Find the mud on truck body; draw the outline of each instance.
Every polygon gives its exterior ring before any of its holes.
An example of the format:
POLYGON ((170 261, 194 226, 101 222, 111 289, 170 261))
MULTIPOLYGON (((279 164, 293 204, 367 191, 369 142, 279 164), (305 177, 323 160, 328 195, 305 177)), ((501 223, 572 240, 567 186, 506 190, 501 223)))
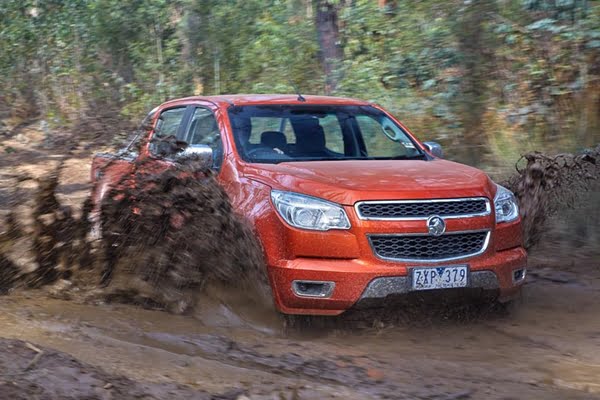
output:
POLYGON ((164 103, 151 112, 146 137, 141 139, 139 150, 117 157, 105 154, 96 155, 92 165, 93 197, 97 206, 112 186, 141 162, 147 171, 162 171, 179 156, 160 146, 163 138, 174 138, 182 147, 181 154, 195 154, 212 168, 238 214, 250 221, 264 250, 265 262, 276 308, 284 314, 337 315, 359 303, 420 291, 431 291, 442 296, 449 292, 468 290, 492 293, 499 301, 507 301, 517 296, 525 279, 527 254, 522 244, 521 222, 516 201, 511 192, 495 183, 483 172, 471 167, 442 159, 441 147, 433 142, 420 142, 401 122, 377 105, 354 99, 314 96, 276 95, 233 95, 185 98, 164 103))

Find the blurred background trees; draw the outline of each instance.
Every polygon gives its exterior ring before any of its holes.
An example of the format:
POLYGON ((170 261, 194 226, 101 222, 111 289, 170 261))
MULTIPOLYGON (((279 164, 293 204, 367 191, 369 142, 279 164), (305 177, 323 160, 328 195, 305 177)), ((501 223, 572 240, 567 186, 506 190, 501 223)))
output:
POLYGON ((166 99, 197 94, 293 92, 293 84, 306 94, 326 94, 352 96, 373 100, 391 110, 422 139, 442 141, 451 157, 482 166, 506 165, 526 150, 572 151, 600 143, 600 2, 589 0, 286 0, 0 0, 0 116, 14 125, 38 117, 54 128, 67 127, 86 119, 113 116, 140 122, 146 112, 166 99))

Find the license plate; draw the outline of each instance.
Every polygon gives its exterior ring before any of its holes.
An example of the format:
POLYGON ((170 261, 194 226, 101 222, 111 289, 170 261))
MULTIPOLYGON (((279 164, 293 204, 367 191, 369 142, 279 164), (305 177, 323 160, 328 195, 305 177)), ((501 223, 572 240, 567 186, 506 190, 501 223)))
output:
POLYGON ((446 266, 426 268, 417 267, 412 269, 412 286, 413 290, 424 290, 467 287, 468 281, 468 274, 469 276, 468 266, 463 265, 461 266, 446 266))

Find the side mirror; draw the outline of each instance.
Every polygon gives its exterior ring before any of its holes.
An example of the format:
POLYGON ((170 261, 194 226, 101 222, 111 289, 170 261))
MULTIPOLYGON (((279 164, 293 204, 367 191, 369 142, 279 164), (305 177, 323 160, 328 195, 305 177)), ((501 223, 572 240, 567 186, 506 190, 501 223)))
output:
POLYGON ((436 142, 430 141, 423 143, 428 150, 435 156, 441 158, 443 158, 443 150, 440 144, 436 142))
POLYGON ((193 160, 200 163, 201 166, 208 168, 213 168, 213 152, 212 148, 206 145, 188 145, 184 150, 178 153, 175 158, 175 161, 180 162, 188 159, 193 160))

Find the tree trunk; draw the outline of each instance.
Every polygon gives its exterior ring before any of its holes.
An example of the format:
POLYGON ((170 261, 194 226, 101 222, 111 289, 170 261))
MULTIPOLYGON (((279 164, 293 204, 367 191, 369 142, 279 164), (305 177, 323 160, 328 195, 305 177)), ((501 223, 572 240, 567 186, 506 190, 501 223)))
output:
POLYGON ((198 31, 200 30, 202 23, 202 17, 193 7, 186 7, 181 11, 183 22, 179 27, 177 31, 181 45, 181 58, 186 67, 193 69, 195 66, 198 49, 200 44, 198 38, 198 31))
POLYGON ((496 47, 486 39, 486 23, 489 19, 491 13, 494 9, 495 0, 477 0, 467 5, 463 15, 457 26, 457 34, 459 41, 459 50, 463 57, 463 72, 461 96, 459 107, 459 113, 461 117, 463 126, 462 161, 476 166, 485 158, 488 140, 484 128, 484 114, 486 110, 486 104, 488 97, 489 82, 492 78, 493 49, 496 47))
POLYGON ((320 56, 324 71, 325 77, 325 93, 328 95, 334 92, 338 84, 337 73, 343 56, 342 49, 340 45, 338 21, 338 8, 328 0, 315 0, 315 21, 317 29, 319 46, 320 46, 320 56))

